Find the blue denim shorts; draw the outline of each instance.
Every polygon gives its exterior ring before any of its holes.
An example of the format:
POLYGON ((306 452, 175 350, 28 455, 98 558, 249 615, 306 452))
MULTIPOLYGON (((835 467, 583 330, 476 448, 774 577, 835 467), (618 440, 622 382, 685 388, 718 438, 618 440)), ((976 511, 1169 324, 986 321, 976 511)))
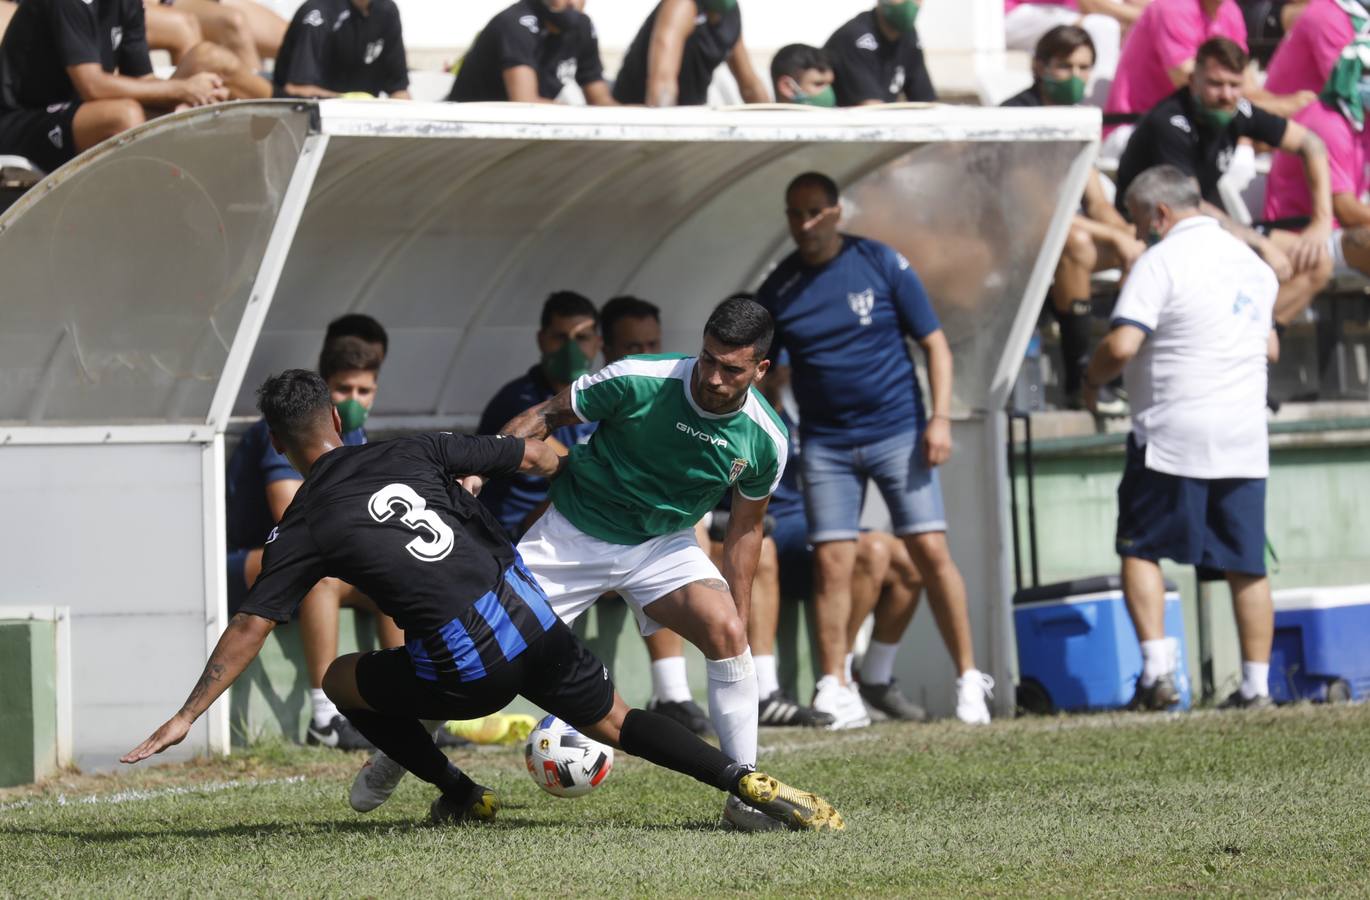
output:
POLYGON ((938 472, 925 464, 919 432, 909 432, 857 447, 833 447, 810 441, 804 442, 801 456, 804 479, 805 506, 809 524, 809 540, 812 544, 857 538, 867 482, 873 480, 889 509, 895 535, 945 531, 947 526, 938 472))

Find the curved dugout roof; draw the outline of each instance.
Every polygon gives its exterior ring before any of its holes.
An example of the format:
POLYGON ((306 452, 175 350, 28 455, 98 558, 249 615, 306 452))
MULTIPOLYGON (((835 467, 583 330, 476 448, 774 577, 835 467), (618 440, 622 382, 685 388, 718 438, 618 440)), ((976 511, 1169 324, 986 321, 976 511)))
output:
POLYGON ((55 173, 0 219, 0 267, 8 282, 0 315, 0 426, 143 423, 225 426, 228 412, 251 416, 253 389, 267 371, 314 364, 325 322, 349 310, 374 314, 392 333, 379 410, 387 418, 471 421, 495 388, 531 364, 538 311, 549 291, 572 288, 598 301, 631 292, 663 306, 668 350, 692 351, 709 309, 731 291, 753 288, 788 247, 781 194, 785 182, 804 169, 825 170, 844 187, 848 230, 886 240, 903 251, 924 278, 957 353, 958 401, 964 410, 990 409, 1016 371, 1030 323, 1023 299, 1030 277, 1043 278, 1044 241, 1058 249, 1098 133, 1098 112, 1082 110, 993 110, 947 107, 811 111, 773 108, 660 110, 340 101, 246 103, 173 115, 109 142, 55 173))

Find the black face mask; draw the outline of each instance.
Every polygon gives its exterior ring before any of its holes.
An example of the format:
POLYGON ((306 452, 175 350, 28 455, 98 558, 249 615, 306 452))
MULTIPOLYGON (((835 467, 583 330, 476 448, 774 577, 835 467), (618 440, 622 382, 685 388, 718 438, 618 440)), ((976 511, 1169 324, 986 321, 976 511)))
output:
POLYGON ((579 21, 581 13, 570 6, 560 11, 551 11, 543 0, 535 0, 535 5, 539 8, 543 21, 563 32, 573 30, 579 21))

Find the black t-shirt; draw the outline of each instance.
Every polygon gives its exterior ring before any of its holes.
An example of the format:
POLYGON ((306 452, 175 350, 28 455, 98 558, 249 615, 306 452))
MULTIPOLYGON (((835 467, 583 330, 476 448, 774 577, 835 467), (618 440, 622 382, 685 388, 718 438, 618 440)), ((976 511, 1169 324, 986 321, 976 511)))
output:
POLYGON ((835 77, 834 86, 838 106, 856 106, 868 101, 896 102, 902 94, 906 100, 918 102, 935 101, 937 96, 929 76, 916 30, 901 35, 894 41, 888 40, 880 29, 875 10, 860 13, 832 34, 824 47, 832 63, 835 77))
POLYGON ((1002 102, 1000 106, 1005 108, 1022 107, 1044 107, 1037 85, 1035 84, 1030 87, 1002 102))
POLYGON ((1116 207, 1126 215, 1124 199, 1127 188, 1136 177, 1153 166, 1170 163, 1198 179, 1204 200, 1221 208, 1223 204, 1218 189, 1218 181, 1229 165, 1232 153, 1240 138, 1248 138, 1277 147, 1283 139, 1288 123, 1286 119, 1268 113, 1244 99, 1239 101, 1236 115, 1225 129, 1217 130, 1200 124, 1196 101, 1186 86, 1159 103, 1140 120, 1118 164, 1116 207))
POLYGON ((24 0, 17 9, 0 44, 0 109, 35 109, 80 99, 66 71, 67 67, 97 62, 105 72, 140 78, 152 73, 146 37, 143 8, 140 0, 24 0))
MULTIPOLYGON (((735 6, 714 22, 702 8, 696 19, 695 27, 684 46, 678 80, 677 105, 704 105, 707 101, 708 91, 715 69, 728 58, 741 36, 742 29, 740 7, 735 6)), ((637 33, 626 55, 614 86, 613 97, 622 104, 642 104, 646 102, 649 51, 654 28, 660 9, 659 3, 637 33)))
POLYGON ((567 83, 574 81, 583 87, 603 80, 603 70, 596 32, 589 17, 580 13, 573 28, 554 34, 540 18, 538 5, 530 0, 519 0, 490 20, 466 55, 448 98, 452 101, 505 101, 509 99, 503 77, 505 70, 526 65, 536 72, 539 96, 549 100, 555 99, 567 83))
POLYGON ((375 95, 396 93, 408 89, 407 63, 398 8, 392 0, 372 0, 366 16, 349 0, 306 0, 292 19, 275 62, 274 83, 282 92, 287 84, 308 85, 339 93, 364 92, 375 95))
POLYGON ((524 443, 521 439, 433 433, 360 446, 335 448, 317 461, 265 545, 262 570, 239 611, 283 622, 289 620, 308 591, 323 577, 338 577, 365 593, 406 632, 406 638, 419 640, 439 633, 448 623, 465 617, 485 595, 497 589, 516 556, 507 534, 478 500, 452 485, 454 476, 477 474, 498 477, 516 473, 522 460, 524 443))

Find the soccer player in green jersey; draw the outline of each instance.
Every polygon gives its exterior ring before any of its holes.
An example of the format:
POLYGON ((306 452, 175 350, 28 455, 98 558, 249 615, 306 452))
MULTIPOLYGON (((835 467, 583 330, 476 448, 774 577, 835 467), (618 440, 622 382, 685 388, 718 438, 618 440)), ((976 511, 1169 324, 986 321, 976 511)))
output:
MULTIPOLYGON (((517 549, 546 592, 558 616, 569 624, 606 591, 618 592, 634 612, 644 636, 664 625, 688 639, 706 655, 710 714, 723 751, 744 764, 756 764, 759 695, 746 630, 751 587, 762 541, 765 508, 784 468, 788 445, 785 425, 754 387, 766 372, 774 326, 768 313, 751 299, 729 299, 708 318, 699 355, 630 357, 580 378, 560 394, 518 416, 503 429, 506 434, 537 438, 560 426, 580 421, 599 423, 589 443, 576 446, 550 490, 550 508, 531 526, 517 549), (730 490, 734 492, 721 573, 697 542, 692 526, 730 490)), ((723 820, 737 828, 764 827, 770 821, 751 815, 745 805, 728 802, 723 820)))

